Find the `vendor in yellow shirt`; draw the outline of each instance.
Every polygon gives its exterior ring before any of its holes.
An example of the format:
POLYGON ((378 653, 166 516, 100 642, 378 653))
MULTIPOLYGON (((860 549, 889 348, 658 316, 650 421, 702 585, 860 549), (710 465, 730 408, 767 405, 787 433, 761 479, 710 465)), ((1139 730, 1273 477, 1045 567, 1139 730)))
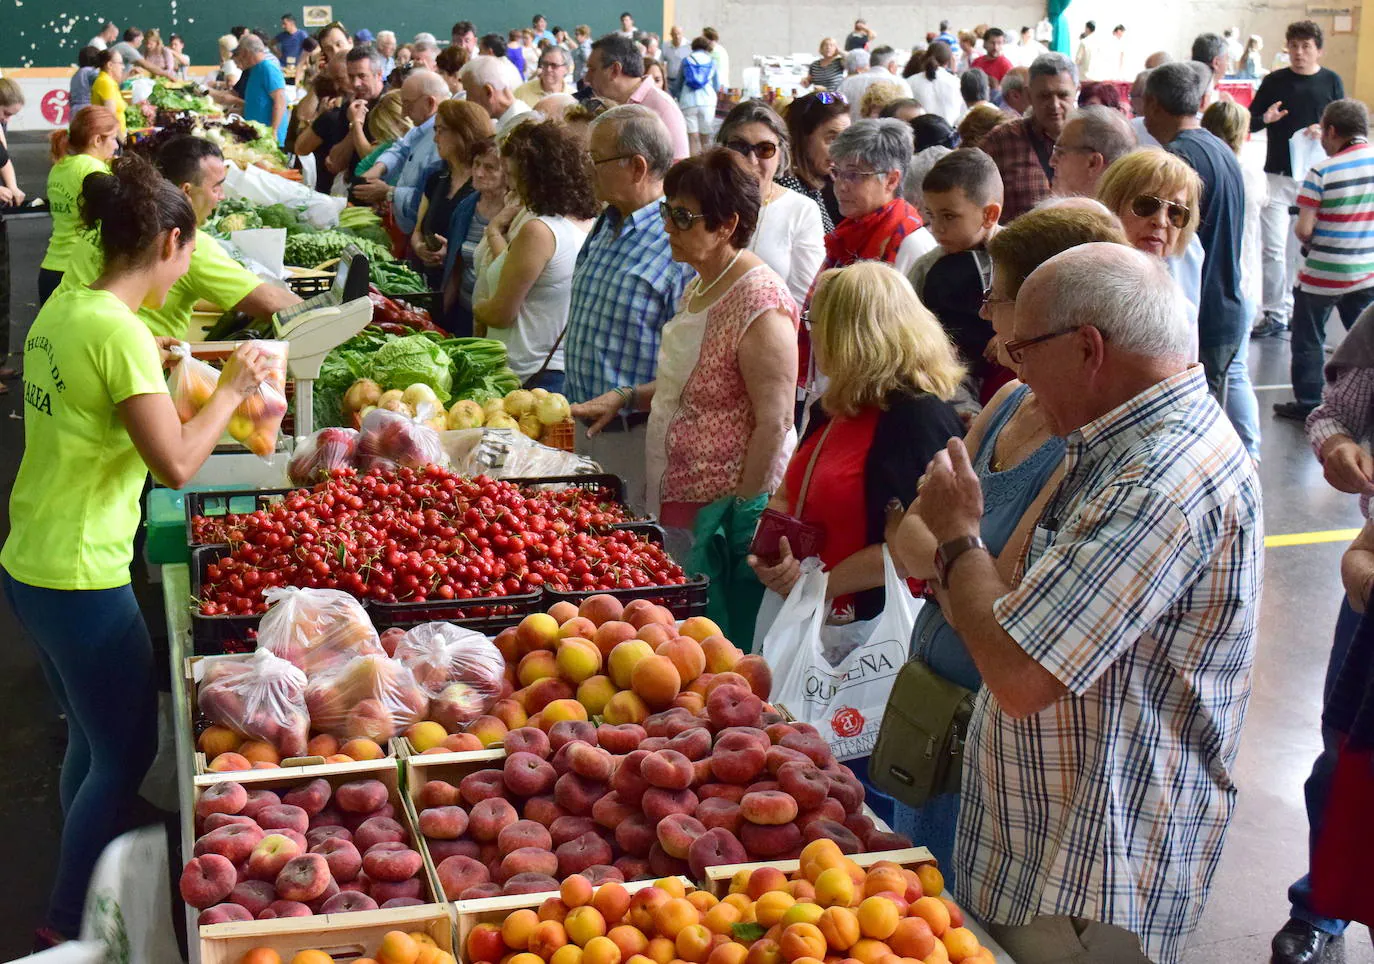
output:
MULTIPOLYGON (((188 270, 172 287, 160 308, 143 307, 138 313, 155 336, 186 340, 194 306, 202 300, 224 309, 235 309, 251 315, 267 316, 302 300, 287 288, 260 279, 233 260, 215 239, 200 229, 222 199, 227 168, 219 147, 207 139, 185 134, 167 141, 159 150, 155 161, 164 178, 182 191, 189 200, 197 218, 196 244, 188 270)), ((88 285, 100 275, 104 263, 95 231, 80 233, 73 245, 62 287, 88 285)))
POLYGON ((81 225, 80 200, 84 179, 93 172, 108 172, 110 159, 118 148, 118 127, 111 111, 104 107, 87 106, 76 113, 69 128, 55 131, 50 135, 50 156, 53 164, 47 180, 47 191, 52 220, 52 230, 47 250, 40 267, 38 282, 40 305, 45 303, 61 282, 81 225))
POLYGON ((166 486, 186 485, 211 453, 239 403, 270 375, 269 361, 256 343, 244 343, 228 360, 218 386, 203 409, 183 426, 167 391, 159 342, 135 313, 145 305, 160 306, 175 281, 185 273, 194 253, 196 217, 188 198, 140 157, 117 159, 111 173, 92 174, 84 186, 83 214, 88 224, 100 223, 105 269, 92 285, 61 290, 44 304, 24 344, 24 453, 10 497, 10 533, 0 552, 0 585, 23 633, 36 645, 42 668, 68 723, 68 741, 59 788, 64 821, 57 876, 39 946, 78 936, 90 874, 103 849, 117 834, 157 749, 155 672, 150 638, 129 581, 141 489, 148 471, 166 486))
POLYGON ((97 74, 91 85, 91 104, 108 108, 116 118, 120 143, 124 141, 126 133, 126 126, 124 110, 125 104, 120 88, 126 65, 120 52, 113 49, 101 50, 95 59, 97 74))

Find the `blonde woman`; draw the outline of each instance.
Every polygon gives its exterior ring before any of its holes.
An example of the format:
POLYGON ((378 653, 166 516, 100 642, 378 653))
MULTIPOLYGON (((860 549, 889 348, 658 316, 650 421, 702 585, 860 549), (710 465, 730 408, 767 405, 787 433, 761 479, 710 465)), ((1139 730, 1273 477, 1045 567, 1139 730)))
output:
POLYGON ((826 36, 821 42, 819 48, 820 58, 811 63, 807 74, 802 81, 802 86, 821 90, 836 91, 845 75, 842 52, 835 38, 826 36))
POLYGON ((1098 186, 1097 199, 1121 219, 1128 243, 1142 251, 1165 260, 1170 273, 1190 303, 1195 325, 1200 297, 1203 249, 1196 235, 1199 218, 1201 180, 1193 168, 1177 156, 1158 148, 1149 148, 1127 154, 1111 164, 1104 172, 1098 186))
POLYGON ((220 89, 231 89, 237 84, 242 72, 233 57, 238 45, 238 40, 231 34, 226 34, 218 38, 218 47, 221 64, 216 87, 220 89))
POLYGON ((899 100, 909 99, 910 91, 906 84, 895 77, 891 80, 879 80, 869 85, 865 90, 860 100, 860 118, 865 119, 882 117, 885 107, 899 100))
POLYGON ((158 28, 150 28, 145 36, 143 59, 154 68, 165 76, 174 77, 177 65, 171 51, 163 42, 158 28))
MULTIPOLYGON (((893 501, 906 505, 915 499, 917 482, 932 457, 953 437, 963 436, 963 424, 950 403, 964 374, 955 350, 935 316, 921 304, 907 278, 881 262, 865 261, 820 274, 810 308, 811 340, 817 367, 829 380, 802 439, 769 506, 822 529, 826 534, 819 556, 828 572, 835 616, 870 620, 884 609, 884 567, 882 555, 887 507, 893 501), (802 479, 815 458, 803 501, 802 479)), ((749 559, 763 586, 785 597, 800 574, 799 561, 784 543, 779 559, 749 559)))

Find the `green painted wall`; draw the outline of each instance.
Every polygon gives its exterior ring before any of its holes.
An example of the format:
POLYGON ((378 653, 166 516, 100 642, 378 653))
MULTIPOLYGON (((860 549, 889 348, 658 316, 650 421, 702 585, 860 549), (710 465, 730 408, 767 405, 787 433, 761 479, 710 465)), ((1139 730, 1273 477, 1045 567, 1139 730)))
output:
MULTIPOLYGON (((165 39, 173 31, 185 38, 193 64, 211 64, 217 56, 216 39, 237 24, 263 28, 272 36, 279 31, 279 16, 290 10, 301 20, 302 7, 287 5, 280 0, 242 0, 229 4, 189 0, 0 0, 0 66, 63 66, 75 63, 77 51, 95 34, 102 19, 111 18, 118 26, 159 27, 165 39)), ((545 3, 526 0, 510 4, 479 3, 467 0, 441 4, 432 0, 392 0, 384 4, 362 0, 334 0, 332 13, 350 29, 392 29, 403 43, 419 31, 429 31, 445 42, 453 23, 464 18, 475 22, 480 33, 528 25, 535 12, 543 13, 551 24, 570 30, 580 22, 592 26, 594 36, 619 28, 618 14, 629 8, 641 29, 662 32, 662 6, 641 8, 628 0, 555 0, 545 3)))

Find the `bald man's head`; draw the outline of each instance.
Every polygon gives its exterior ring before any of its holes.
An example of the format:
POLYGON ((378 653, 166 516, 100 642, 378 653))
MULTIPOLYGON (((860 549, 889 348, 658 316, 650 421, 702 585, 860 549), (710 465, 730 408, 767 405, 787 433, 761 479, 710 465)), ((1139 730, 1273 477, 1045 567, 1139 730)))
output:
POLYGON ((423 124, 435 115, 439 104, 451 95, 446 82, 439 74, 428 70, 415 70, 407 77, 402 86, 401 91, 403 113, 417 126, 423 124))

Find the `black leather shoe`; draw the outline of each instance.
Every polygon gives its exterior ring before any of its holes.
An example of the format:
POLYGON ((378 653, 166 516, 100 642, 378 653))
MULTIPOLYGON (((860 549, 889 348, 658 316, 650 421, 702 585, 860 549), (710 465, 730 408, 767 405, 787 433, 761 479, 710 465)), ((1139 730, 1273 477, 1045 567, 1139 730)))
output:
POLYGON ((1274 403, 1273 410, 1275 416, 1300 422, 1304 422, 1314 408, 1295 402, 1274 403))
POLYGON ((1306 922, 1295 918, 1291 918, 1271 940, 1272 964, 1316 964, 1322 960, 1327 946, 1333 936, 1306 922))

